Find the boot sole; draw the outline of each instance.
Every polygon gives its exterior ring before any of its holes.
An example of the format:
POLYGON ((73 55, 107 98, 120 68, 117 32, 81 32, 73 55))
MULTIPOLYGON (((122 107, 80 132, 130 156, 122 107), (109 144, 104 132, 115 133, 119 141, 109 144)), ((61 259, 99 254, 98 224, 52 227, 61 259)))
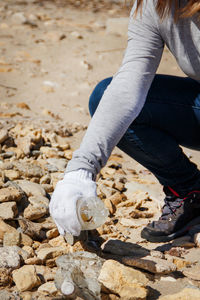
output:
POLYGON ((200 224, 200 217, 197 217, 191 221, 181 229, 178 231, 169 235, 153 235, 154 232, 150 230, 147 229, 149 228, 144 228, 141 233, 141 237, 151 242, 167 242, 179 237, 183 236, 184 235, 194 226, 200 224))

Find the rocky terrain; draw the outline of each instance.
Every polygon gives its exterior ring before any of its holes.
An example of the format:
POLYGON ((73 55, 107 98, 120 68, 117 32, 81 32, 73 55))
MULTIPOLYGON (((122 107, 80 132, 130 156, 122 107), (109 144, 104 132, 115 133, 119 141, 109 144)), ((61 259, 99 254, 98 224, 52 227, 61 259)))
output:
MULTIPOLYGON (((98 195, 109 210, 109 216, 105 224, 84 236, 72 246, 58 232, 48 210, 50 198, 58 180, 62 179, 64 170, 74 151, 78 146, 89 122, 89 116, 87 107, 88 97, 96 83, 103 78, 110 76, 116 71, 120 63, 126 43, 127 11, 120 1, 10 1, 2 0, 0 4, 0 90, 1 94, 0 109, 0 299, 78 299, 122 299, 153 300, 200 299, 200 227, 193 228, 188 235, 168 243, 149 243, 140 237, 141 230, 152 220, 158 218, 161 210, 163 195, 162 189, 151 173, 118 150, 114 150, 106 166, 101 171, 97 179, 98 195), (72 291, 71 296, 64 296, 65 291, 72 291)), ((159 72, 182 75, 166 48, 159 72)), ((185 149, 186 153, 198 164, 199 153, 185 149)))

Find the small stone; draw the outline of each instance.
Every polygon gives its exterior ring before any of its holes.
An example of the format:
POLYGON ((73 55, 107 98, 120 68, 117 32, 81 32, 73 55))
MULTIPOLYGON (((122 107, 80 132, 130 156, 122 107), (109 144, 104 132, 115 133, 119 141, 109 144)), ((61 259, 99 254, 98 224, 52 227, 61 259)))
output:
POLYGON ((58 153, 58 150, 56 148, 46 147, 48 146, 44 146, 40 148, 40 152, 44 155, 46 156, 44 157, 51 158, 58 158, 60 157, 58 153))
POLYGON ((52 247, 61 247, 59 246, 63 247, 66 247, 67 245, 65 239, 62 235, 59 235, 59 236, 50 240, 49 243, 52 247))
POLYGON ((10 180, 15 180, 20 178, 20 174, 19 171, 13 170, 5 170, 4 173, 6 177, 10 180))
POLYGON ((1 203, 0 206, 0 218, 7 220, 8 219, 12 219, 16 216, 18 212, 16 204, 16 202, 4 202, 6 203, 1 203))
POLYGON ((24 24, 26 21, 27 20, 26 17, 25 17, 23 12, 17 12, 13 14, 11 18, 12 23, 18 25, 24 24))
POLYGON ((126 243, 121 241, 117 239, 110 239, 103 243, 101 247, 103 252, 110 253, 117 255, 124 256, 128 256, 132 255, 139 256, 146 256, 149 254, 149 250, 146 249, 136 244, 130 243, 126 243))
POLYGON ((54 228, 46 232, 46 235, 48 239, 52 239, 58 237, 59 235, 58 229, 56 228, 54 228))
POLYGON ((49 248, 45 248, 37 251, 37 257, 43 261, 47 260, 48 259, 54 258, 64 254, 68 252, 68 248, 60 247, 53 247, 49 248))
POLYGON ((3 246, 19 246, 21 242, 21 233, 20 233, 17 231, 16 231, 12 233, 5 233, 3 239, 3 246))
POLYGON ((189 288, 185 288, 181 291, 175 294, 168 295, 159 297, 158 300, 186 300, 190 299, 195 300, 199 300, 200 298, 200 289, 193 287, 189 288))
POLYGON ((146 299, 148 291, 145 287, 148 283, 146 276, 141 272, 125 266, 116 261, 112 260, 107 260, 102 266, 98 280, 110 291, 119 295, 123 299, 132 299, 139 300, 146 299))
POLYGON ((44 208, 42 207, 48 208, 49 206, 49 202, 48 198, 41 196, 31 196, 33 197, 29 197, 28 200, 30 203, 32 205, 36 207, 37 207, 44 208))
POLYGON ((32 257, 28 258, 24 261, 26 265, 41 265, 42 263, 42 262, 39 258, 35 256, 36 257, 32 257))
POLYGON ((30 107, 24 102, 20 102, 16 104, 17 107, 23 109, 30 110, 30 107))
POLYGON ((45 174, 47 175, 42 176, 40 180, 40 184, 50 184, 51 180, 51 176, 49 174, 45 174))
MULTIPOLYGON (((0 287, 8 285, 10 285, 12 281, 11 270, 6 268, 0 268, 0 287)), ((0 295, 0 299, 2 299, 1 297, 0 295)))
POLYGON ((2 144, 8 137, 8 131, 5 129, 0 129, 0 144, 2 144))
POLYGON ((5 247, 1 247, 0 250, 0 268, 10 268, 15 269, 19 267, 20 265, 20 257, 18 247, 14 246, 7 246, 5 247))
POLYGON ((189 236, 184 236, 179 238, 178 238, 173 241, 172 244, 173 247, 182 247, 187 249, 195 247, 195 246, 194 242, 191 241, 191 237, 189 236))
POLYGON ((49 158, 48 160, 47 158, 47 163, 52 166, 57 168, 58 171, 63 172, 65 169, 67 165, 67 160, 65 159, 59 158, 61 159, 55 158, 49 158))
POLYGON ((150 272, 152 273, 163 274, 168 274, 172 272, 176 271, 176 265, 166 260, 155 257, 149 256, 145 256, 144 258, 134 257, 124 257, 122 258, 122 262, 130 266, 136 267, 150 272))
POLYGON ((28 197, 33 196, 46 196, 46 192, 45 191, 39 184, 29 181, 25 180, 17 180, 16 182, 26 194, 28 197))
POLYGON ((24 245, 22 249, 28 253, 29 255, 29 257, 33 257, 34 255, 35 254, 33 249, 32 248, 32 247, 26 245, 25 247, 24 245))
POLYGON ((200 248, 200 233, 196 233, 194 236, 194 240, 196 247, 200 248))
POLYGON ((38 276, 42 277, 45 282, 50 281, 55 279, 55 275, 56 275, 57 268, 50 268, 46 266, 41 265, 37 265, 36 267, 35 265, 36 271, 36 272, 38 275, 38 276))
POLYGON ((20 227, 21 231, 23 232, 22 237, 23 240, 23 234, 24 234, 34 239, 41 239, 43 236, 42 229, 42 225, 38 223, 35 223, 20 216, 19 220, 18 220, 20 227))
POLYGON ((35 220, 39 219, 44 216, 48 213, 48 207, 40 206, 34 206, 31 204, 29 204, 28 207, 25 208, 24 213, 24 218, 25 218, 29 220, 35 220))
POLYGON ((11 187, 6 187, 8 188, 4 188, 0 189, 0 202, 15 201, 17 202, 21 200, 23 196, 23 194, 18 190, 11 187))
POLYGON ((29 291, 41 284, 41 282, 39 278, 36 273, 35 267, 32 265, 26 265, 17 270, 13 271, 12 276, 13 274, 13 281, 15 282, 16 286, 19 291, 29 291))
POLYGON ((15 228, 5 223, 2 219, 1 217, 0 220, 0 240, 3 240, 5 234, 8 233, 6 234, 11 233, 16 233, 17 231, 15 228))
POLYGON ((195 280, 200 281, 200 265, 196 265, 196 266, 191 267, 193 268, 188 268, 183 271, 183 274, 187 277, 193 280, 195 280))
POLYGON ((32 246, 33 242, 33 241, 30 236, 27 235, 23 233, 21 235, 21 246, 32 246))
POLYGON ((24 163, 20 162, 21 163, 16 163, 15 165, 18 170, 19 171, 21 176, 29 178, 38 177, 40 178, 41 177, 44 175, 44 172, 40 166, 35 164, 28 163, 24 163))
POLYGON ((49 282, 45 283, 38 288, 38 292, 44 295, 55 295, 57 292, 58 291, 54 283, 55 282, 49 282))

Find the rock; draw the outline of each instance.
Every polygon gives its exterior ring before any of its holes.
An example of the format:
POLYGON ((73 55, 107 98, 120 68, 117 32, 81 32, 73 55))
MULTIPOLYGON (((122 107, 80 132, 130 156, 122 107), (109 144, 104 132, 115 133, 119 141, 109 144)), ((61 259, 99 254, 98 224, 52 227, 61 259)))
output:
POLYGON ((4 289, 0 291, 0 299, 3 300, 10 300, 13 299, 11 300, 15 299, 19 300, 15 297, 16 296, 4 289))
POLYGON ((68 248, 60 247, 50 247, 48 248, 44 248, 40 250, 37 251, 36 254, 37 252, 37 257, 40 259, 44 262, 48 259, 54 258, 64 254, 68 252, 68 248))
POLYGON ((22 292, 23 291, 29 291, 38 286, 42 283, 41 282, 38 276, 37 276, 35 267, 31 265, 26 265, 17 270, 13 271, 12 276, 13 274, 13 280, 15 283, 18 290, 22 292))
POLYGON ((4 202, 6 203, 1 203, 0 206, 0 218, 5 219, 5 220, 8 219, 12 219, 18 214, 17 205, 16 207, 16 202, 4 202))
POLYGON ((31 204, 30 203, 26 209, 25 207, 24 214, 24 218, 28 219, 29 220, 36 220, 44 216, 48 213, 48 207, 42 206, 34 206, 31 204))
POLYGON ((35 254, 33 249, 31 248, 33 247, 27 246, 23 246, 23 248, 21 248, 29 254, 29 257, 33 257, 34 255, 35 254))
POLYGON ((196 233, 194 236, 194 240, 196 247, 199 247, 200 249, 200 233, 196 233))
POLYGON ((10 233, 5 233, 3 239, 3 246, 20 246, 21 242, 21 233, 20 233, 17 231, 10 233))
POLYGON ((29 178, 38 177, 40 178, 41 177, 44 175, 44 172, 40 166, 35 164, 29 163, 25 163, 19 162, 21 163, 15 163, 15 167, 17 168, 20 173, 21 176, 29 178))
POLYGON ((19 251, 18 247, 14 246, 8 246, 6 247, 0 247, 0 268, 8 268, 15 269, 19 267, 20 265, 20 258, 19 251))
POLYGON ((51 176, 48 174, 45 175, 40 178, 40 184, 50 184, 51 180, 51 176))
MULTIPOLYGON (((41 239, 41 238, 45 236, 43 236, 42 225, 38 223, 35 223, 20 216, 18 220, 21 230, 24 234, 34 239, 41 239)), ((22 234, 22 238, 23 240, 23 236, 22 234)))
POLYGON ((56 274, 55 279, 55 284, 58 290, 59 290, 65 295, 70 295, 75 293, 75 295, 88 300, 100 299, 100 294, 101 286, 98 280, 99 273, 104 260, 100 258, 95 254, 84 251, 84 252, 69 253, 69 254, 59 257, 56 261, 56 263, 59 268, 56 274))
POLYGON ((37 257, 36 256, 28 258, 24 261, 26 265, 41 265, 42 263, 42 261, 37 257))
POLYGON ((47 163, 53 167, 57 168, 57 171, 63 172, 65 169, 67 165, 67 160, 65 159, 59 158, 61 159, 55 158, 49 158, 48 160, 47 158, 47 163))
POLYGON ((188 248, 186 249, 191 248, 195 247, 195 246, 194 242, 191 241, 191 237, 186 235, 187 236, 180 237, 176 239, 172 242, 172 246, 175 247, 179 247, 188 248))
POLYGON ((54 283, 55 282, 49 282, 45 283, 38 288, 38 292, 44 295, 55 295, 57 292, 58 291, 54 283))
POLYGON ((52 247, 61 247, 59 246, 66 247, 67 245, 65 239, 63 236, 59 235, 59 236, 50 240, 49 243, 52 247))
POLYGON ((119 295, 123 299, 132 299, 139 300, 146 299, 147 295, 147 290, 145 287, 148 283, 146 276, 141 272, 125 266, 116 261, 112 260, 107 260, 103 265, 99 275, 98 280, 110 291, 119 295))
POLYGON ((181 291, 175 294, 168 295, 159 297, 158 300, 186 300, 190 299, 195 300, 199 300, 200 298, 200 289, 193 287, 189 288, 186 287, 181 291))
POLYGON ((2 219, 1 217, 0 220, 0 240, 3 240, 5 234, 8 233, 6 234, 11 233, 16 233, 17 231, 15 228, 5 223, 2 219))
POLYGON ((27 20, 26 17, 25 17, 23 12, 17 12, 13 14, 11 18, 12 23, 18 25, 24 24, 26 21, 27 20))
POLYGON ((59 235, 58 229, 56 228, 54 228, 46 232, 46 235, 48 239, 52 239, 58 237, 59 235))
MULTIPOLYGON (((10 285, 12 281, 11 270, 6 268, 0 268, 0 287, 8 285, 10 285)), ((1 297, 0 299, 2 299, 1 297)))
POLYGON ((187 277, 193 280, 195 280, 200 281, 200 265, 197 265, 190 268, 186 268, 184 271, 183 269, 183 274, 187 277))
POLYGON ((168 274, 172 272, 176 271, 176 265, 166 260, 155 257, 149 256, 138 258, 140 257, 124 257, 122 258, 122 262, 130 266, 136 267, 150 272, 152 273, 163 274, 168 274))
POLYGON ((132 255, 139 256, 146 256, 149 254, 149 250, 146 249, 136 244, 125 242, 121 241, 117 239, 110 239, 104 243, 101 247, 103 252, 110 253, 117 255, 124 256, 128 256, 132 255))
POLYGON ((46 193, 44 189, 38 184, 30 181, 24 180, 17 180, 16 182, 20 187, 26 194, 28 197, 33 196, 46 196, 46 193))
POLYGON ((55 275, 56 275, 57 268, 51 269, 53 268, 46 267, 48 266, 37 265, 36 267, 35 265, 37 275, 41 277, 40 278, 45 281, 45 282, 50 281, 55 279, 55 275))
POLYGON ((23 196, 23 194, 18 190, 11 187, 7 187, 9 188, 4 188, 0 189, 0 202, 16 201, 17 202, 21 200, 23 196))
POLYGON ((27 235, 23 233, 21 235, 21 246, 32 246, 33 242, 33 240, 27 235))
POLYGON ((111 34, 116 34, 124 36, 127 36, 128 28, 129 18, 125 17, 120 17, 118 18, 109 18, 106 23, 106 33, 111 34))
POLYGON ((20 178, 20 175, 19 171, 13 170, 6 170, 4 171, 5 177, 6 177, 10 180, 15 180, 20 178))
POLYGON ((113 204, 112 201, 107 198, 107 199, 104 200, 105 207, 107 207, 110 213, 113 214, 116 212, 116 208, 113 204))
POLYGON ((32 205, 36 207, 37 207, 44 208, 42 207, 48 208, 49 206, 49 199, 47 197, 39 196, 35 197, 37 196, 31 196, 33 197, 29 197, 28 200, 30 203, 32 205))
POLYGON ((0 129, 0 144, 2 144, 8 137, 8 131, 5 129, 0 129))
POLYGON ((60 156, 57 149, 55 148, 44 146, 42 147, 40 147, 40 152, 44 155, 46 156, 44 157, 51 158, 59 158, 60 156))

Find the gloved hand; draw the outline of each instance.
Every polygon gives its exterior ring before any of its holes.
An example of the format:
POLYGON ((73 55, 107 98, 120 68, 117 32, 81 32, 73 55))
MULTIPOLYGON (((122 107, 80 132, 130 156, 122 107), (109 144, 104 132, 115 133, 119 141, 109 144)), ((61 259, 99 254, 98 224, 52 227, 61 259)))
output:
POLYGON ((76 209, 76 204, 77 200, 83 197, 84 198, 96 196, 96 183, 92 179, 92 173, 84 169, 78 169, 80 170, 70 172, 65 174, 63 180, 58 182, 54 191, 52 195, 49 207, 49 211, 57 226, 59 232, 62 236, 67 232, 75 236, 79 236, 81 230, 81 226, 78 220, 76 209))

